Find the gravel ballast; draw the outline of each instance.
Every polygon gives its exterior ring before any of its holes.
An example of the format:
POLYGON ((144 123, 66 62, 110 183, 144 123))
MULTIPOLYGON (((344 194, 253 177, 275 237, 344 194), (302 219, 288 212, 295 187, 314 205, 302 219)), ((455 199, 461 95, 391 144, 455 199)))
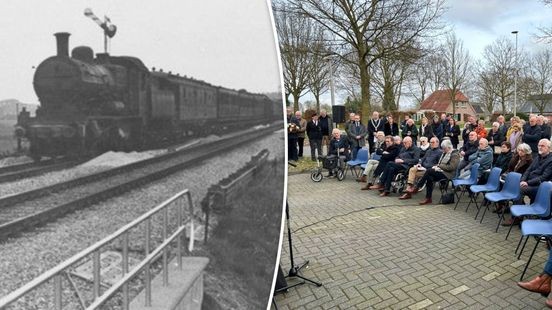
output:
MULTIPOLYGON (((218 182, 243 166, 256 154, 263 149, 269 149, 271 158, 281 158, 283 170, 284 147, 283 132, 279 131, 273 134, 215 158, 199 163, 197 167, 175 174, 167 178, 88 208, 71 214, 55 222, 0 244, 0 258, 2 262, 0 277, 0 295, 5 296, 10 292, 22 286, 34 278, 110 234, 181 190, 190 189, 195 209, 200 210, 199 203, 206 193, 209 186, 218 182)), ((82 168, 88 173, 87 167, 82 168)), ((76 174, 82 173, 77 169, 76 174)))

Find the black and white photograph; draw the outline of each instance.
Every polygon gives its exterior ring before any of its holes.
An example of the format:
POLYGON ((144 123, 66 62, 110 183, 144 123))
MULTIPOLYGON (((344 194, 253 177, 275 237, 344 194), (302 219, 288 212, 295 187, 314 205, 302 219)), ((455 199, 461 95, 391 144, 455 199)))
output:
POLYGON ((71 1, 3 0, 0 15, 1 58, 0 101, 0 309, 265 309, 270 305, 283 221, 286 162, 286 132, 278 48, 270 1, 215 0, 211 1, 141 1, 81 0, 71 1))

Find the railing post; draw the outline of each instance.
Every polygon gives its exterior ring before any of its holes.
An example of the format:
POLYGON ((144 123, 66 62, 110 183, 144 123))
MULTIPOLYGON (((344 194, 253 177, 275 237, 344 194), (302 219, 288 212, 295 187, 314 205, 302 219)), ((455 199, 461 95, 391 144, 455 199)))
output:
POLYGON ((94 281, 93 286, 94 300, 96 300, 100 295, 100 267, 101 269, 100 262, 100 251, 99 249, 93 252, 93 275, 94 281))
MULTIPOLYGON (((127 274, 128 272, 128 254, 129 238, 129 234, 127 230, 123 235, 123 253, 122 268, 122 272, 123 276, 127 274)), ((129 287, 127 282, 126 281, 123 285, 123 308, 124 310, 128 310, 129 308, 129 287)))
MULTIPOLYGON (((149 261, 146 265, 145 272, 145 306, 150 307, 151 305, 151 276, 150 263, 149 261)), ((145 252, 146 256, 149 255, 150 251, 150 241, 151 221, 151 217, 146 220, 145 235, 145 252)))
MULTIPOLYGON (((162 273, 163 271, 163 286, 167 286, 168 284, 168 247, 163 248, 163 263, 162 261, 163 268, 162 273)), ((168 220, 168 206, 166 206, 163 211, 163 240, 164 242, 167 238, 168 220)))
POLYGON ((56 274, 54 277, 54 294, 55 302, 54 300, 55 305, 55 309, 60 310, 62 309, 62 281, 61 274, 56 274))
MULTIPOLYGON (((177 224, 177 228, 180 228, 183 224, 183 220, 184 202, 182 197, 179 197, 179 201, 177 201, 177 218, 178 222, 177 224)), ((177 261, 179 270, 182 270, 182 241, 183 235, 180 235, 177 239, 177 261)))

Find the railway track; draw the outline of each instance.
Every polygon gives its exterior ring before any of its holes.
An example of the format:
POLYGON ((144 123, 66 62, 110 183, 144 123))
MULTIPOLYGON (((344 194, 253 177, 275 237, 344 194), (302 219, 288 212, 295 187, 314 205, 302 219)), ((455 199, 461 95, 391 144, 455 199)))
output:
POLYGON ((0 183, 15 181, 21 179, 35 176, 43 174, 49 172, 68 168, 72 167, 81 163, 83 161, 67 160, 45 160, 45 161, 22 164, 7 166, 0 168, 0 183))
POLYGON ((229 136, 221 140, 197 144, 184 149, 124 166, 45 187, 0 198, 0 208, 2 215, 0 222, 0 240, 34 228, 55 220, 64 215, 75 210, 86 207, 165 177, 176 172, 195 165, 204 160, 221 155, 227 150, 237 148, 282 127, 280 123, 263 129, 255 129, 247 132, 229 136))

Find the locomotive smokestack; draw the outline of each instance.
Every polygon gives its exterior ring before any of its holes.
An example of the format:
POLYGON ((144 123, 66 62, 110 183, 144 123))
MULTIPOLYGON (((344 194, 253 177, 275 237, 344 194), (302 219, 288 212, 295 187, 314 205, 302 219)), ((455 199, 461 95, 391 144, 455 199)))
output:
POLYGON ((57 48, 57 56, 64 56, 68 57, 69 55, 68 41, 70 34, 71 33, 64 32, 60 32, 54 34, 56 38, 57 48))

